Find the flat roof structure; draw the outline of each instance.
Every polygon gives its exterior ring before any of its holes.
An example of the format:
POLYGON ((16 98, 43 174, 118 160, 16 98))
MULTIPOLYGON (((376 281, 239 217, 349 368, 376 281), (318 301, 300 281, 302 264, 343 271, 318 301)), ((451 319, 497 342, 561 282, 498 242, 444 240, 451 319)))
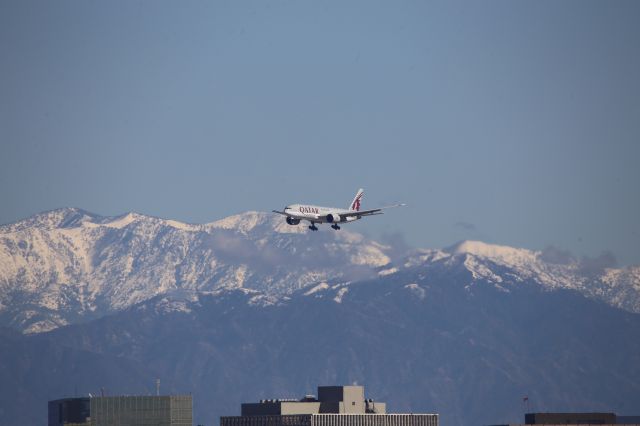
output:
POLYGON ((577 413, 529 413, 525 414, 525 424, 531 425, 536 424, 616 424, 616 415, 613 413, 593 412, 577 413))
POLYGON ((613 425, 640 426, 640 416, 618 416, 614 413, 596 412, 576 412, 562 413, 552 412, 550 413, 529 413, 525 414, 525 424, 519 424, 497 425, 493 426, 517 426, 540 425, 551 426, 574 425, 590 425, 613 426, 613 425))
POLYGON ((225 416, 220 418, 220 426, 438 426, 439 419, 437 414, 386 414, 386 403, 364 398, 364 386, 319 386, 318 391, 318 396, 308 395, 300 399, 268 399, 255 403, 243 403, 241 407, 242 416, 225 416))
POLYGON ((192 395, 168 395, 166 396, 110 396, 70 398, 49 401, 48 408, 48 426, 66 426, 70 425, 99 426, 143 425, 166 426, 192 426, 192 395))

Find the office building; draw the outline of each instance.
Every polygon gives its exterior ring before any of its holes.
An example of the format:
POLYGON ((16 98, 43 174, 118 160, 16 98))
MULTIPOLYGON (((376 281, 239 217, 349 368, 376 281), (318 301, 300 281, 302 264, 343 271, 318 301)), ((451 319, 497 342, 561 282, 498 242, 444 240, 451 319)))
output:
POLYGON ((54 400, 48 402, 48 426, 63 426, 73 424, 84 424, 89 425, 90 415, 90 398, 69 398, 54 400))
POLYGON ((71 425, 104 426, 192 426, 192 396, 117 396, 82 398, 68 398, 49 402, 49 426, 67 426, 71 425))
POLYGON ((529 425, 538 424, 593 424, 616 424, 616 415, 613 413, 604 413, 594 412, 592 413, 529 413, 525 414, 525 424, 529 425))
POLYGON ((496 426, 516 426, 539 425, 555 426, 566 425, 612 425, 640 426, 640 416, 618 416, 614 413, 598 412, 584 412, 562 413, 553 412, 549 413, 529 413, 525 414, 525 424, 493 425, 496 426))
POLYGON ((317 399, 314 395, 308 395, 300 399, 274 399, 262 400, 257 403, 245 403, 241 405, 241 416, 228 416, 220 418, 220 426, 439 426, 438 414, 386 414, 386 403, 365 399, 363 386, 319 386, 317 399))

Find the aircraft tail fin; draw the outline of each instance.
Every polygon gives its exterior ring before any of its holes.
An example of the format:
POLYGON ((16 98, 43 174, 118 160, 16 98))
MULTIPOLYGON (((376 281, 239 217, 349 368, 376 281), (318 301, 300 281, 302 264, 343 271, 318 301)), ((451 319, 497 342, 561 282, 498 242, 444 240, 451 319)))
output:
POLYGON ((361 206, 361 201, 363 197, 364 193, 364 192, 363 188, 359 189, 349 207, 349 210, 354 211, 359 211, 361 206))

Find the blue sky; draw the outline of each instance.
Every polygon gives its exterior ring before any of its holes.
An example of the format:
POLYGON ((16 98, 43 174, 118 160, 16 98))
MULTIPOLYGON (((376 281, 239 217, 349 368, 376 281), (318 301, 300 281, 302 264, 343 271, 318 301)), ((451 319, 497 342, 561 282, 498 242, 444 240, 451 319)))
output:
POLYGON ((0 224, 58 207, 74 206, 107 216, 131 211, 196 223, 207 222, 246 210, 268 210, 297 202, 344 206, 360 186, 366 188, 365 208, 403 200, 409 207, 348 226, 374 237, 401 235, 413 246, 444 247, 464 238, 537 249, 550 245, 593 257, 609 249, 621 264, 640 263, 640 2, 545 2, 303 1, 117 2, 0 0, 0 224))

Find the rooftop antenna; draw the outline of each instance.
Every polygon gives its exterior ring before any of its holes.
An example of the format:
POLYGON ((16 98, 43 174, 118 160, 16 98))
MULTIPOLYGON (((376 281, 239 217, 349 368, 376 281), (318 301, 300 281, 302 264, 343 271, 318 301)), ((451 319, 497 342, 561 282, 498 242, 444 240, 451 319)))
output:
POLYGON ((160 396, 160 379, 158 379, 160 378, 156 379, 156 395, 159 396, 160 396))

